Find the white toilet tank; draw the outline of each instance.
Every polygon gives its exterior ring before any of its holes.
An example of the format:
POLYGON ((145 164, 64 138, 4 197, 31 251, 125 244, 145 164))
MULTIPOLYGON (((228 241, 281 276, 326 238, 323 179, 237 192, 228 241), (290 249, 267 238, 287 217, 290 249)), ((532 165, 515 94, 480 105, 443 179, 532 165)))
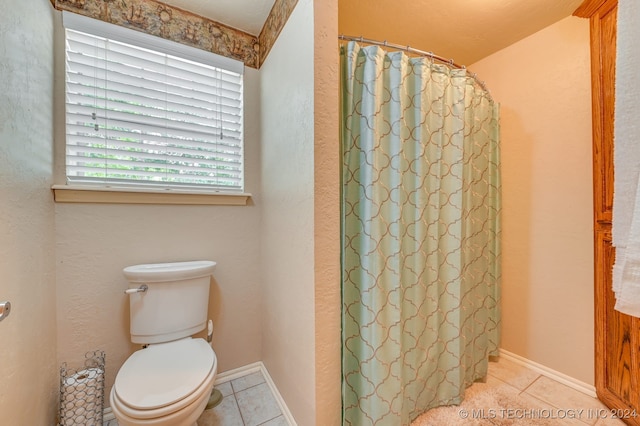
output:
POLYGON ((140 288, 144 283, 147 287, 146 291, 129 294, 130 302, 130 324, 131 341, 135 343, 147 344, 167 342, 190 336, 204 329, 206 325, 208 306, 210 281, 216 262, 210 261, 192 261, 184 262, 135 265, 126 268, 122 271, 130 282, 129 289, 140 288))

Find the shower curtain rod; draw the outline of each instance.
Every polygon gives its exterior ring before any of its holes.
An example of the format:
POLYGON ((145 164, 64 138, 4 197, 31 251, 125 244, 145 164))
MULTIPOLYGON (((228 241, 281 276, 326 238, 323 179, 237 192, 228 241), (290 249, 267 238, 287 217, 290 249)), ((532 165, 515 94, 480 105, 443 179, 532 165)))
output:
POLYGON ((485 82, 478 79, 476 74, 469 71, 464 65, 460 65, 454 62, 453 59, 447 59, 437 55, 432 52, 428 52, 413 48, 407 45, 405 46, 393 43, 389 43, 385 40, 381 41, 365 38, 361 36, 355 37, 357 36, 338 35, 339 40, 352 41, 373 45, 388 47, 399 50, 410 52, 421 56, 425 56, 454 68, 465 70, 467 74, 475 80, 488 94, 490 99, 493 100, 485 84, 485 82))

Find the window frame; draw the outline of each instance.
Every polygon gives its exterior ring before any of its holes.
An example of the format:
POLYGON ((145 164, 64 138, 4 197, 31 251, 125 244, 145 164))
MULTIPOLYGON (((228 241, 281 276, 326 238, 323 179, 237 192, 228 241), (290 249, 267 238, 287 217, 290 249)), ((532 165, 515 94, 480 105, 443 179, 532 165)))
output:
MULTIPOLYGON (((158 185, 148 184, 143 181, 128 183, 111 182, 107 180, 103 182, 77 183, 69 180, 67 173, 67 137, 65 129, 64 152, 64 174, 66 185, 52 185, 55 202, 161 204, 203 204, 248 205, 251 194, 244 192, 246 158, 244 150, 244 118, 245 112, 244 99, 242 99, 241 113, 242 138, 240 143, 241 155, 241 170, 240 175, 242 184, 240 190, 201 185, 193 186, 173 185, 169 182, 158 185)), ((66 29, 71 29, 133 45, 238 73, 244 81, 244 66, 242 62, 154 36, 149 34, 64 11, 62 12, 63 22, 64 54, 66 58, 66 29)), ((65 86, 63 90, 65 99, 67 95, 66 80, 66 59, 64 61, 65 86)), ((67 113, 65 100, 64 125, 66 130, 67 113)))

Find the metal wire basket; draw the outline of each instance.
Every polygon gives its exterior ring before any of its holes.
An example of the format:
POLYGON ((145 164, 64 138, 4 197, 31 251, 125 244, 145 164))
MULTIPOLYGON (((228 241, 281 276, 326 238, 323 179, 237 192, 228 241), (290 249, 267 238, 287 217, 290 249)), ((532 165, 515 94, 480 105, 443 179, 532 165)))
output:
POLYGON ((60 369, 60 391, 59 426, 73 426, 77 425, 88 426, 103 426, 104 388, 105 355, 103 351, 98 350, 85 353, 84 367, 76 370, 67 369, 67 364, 63 363, 60 369))

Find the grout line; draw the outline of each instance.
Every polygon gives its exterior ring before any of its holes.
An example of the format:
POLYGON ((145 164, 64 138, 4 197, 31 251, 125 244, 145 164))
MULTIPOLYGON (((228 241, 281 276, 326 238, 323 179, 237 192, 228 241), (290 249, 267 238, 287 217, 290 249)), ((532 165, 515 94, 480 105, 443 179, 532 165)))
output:
MULTIPOLYGON (((234 391, 233 395, 235 403, 243 425, 246 426, 247 426, 243 416, 242 413, 242 411, 237 400, 237 398, 234 391)), ((233 387, 232 388, 233 390, 233 387)))
POLYGON ((518 396, 523 395, 521 394, 525 391, 521 390, 514 385, 508 382, 501 378, 494 376, 492 376, 494 380, 496 380, 500 382, 504 385, 515 390, 516 391, 518 396))
POLYGON ((261 371, 264 378, 272 394, 276 401, 285 420, 289 426, 297 426, 297 424, 284 400, 281 395, 269 373, 264 364, 261 364, 261 371))
POLYGON ((524 366, 546 377, 565 385, 589 396, 597 399, 595 388, 594 386, 576 379, 570 376, 518 355, 500 348, 500 356, 522 366, 524 366))
POLYGON ((272 418, 266 420, 258 425, 259 426, 265 425, 267 423, 273 420, 274 420, 279 417, 284 417, 282 413, 280 413, 280 414, 272 418))
MULTIPOLYGON (((544 375, 540 374, 538 376, 521 391, 519 395, 523 394, 524 393, 536 382, 544 375)), ((527 395, 532 396, 534 395, 532 395, 527 392, 527 395)), ((536 399, 538 399, 537 397, 536 399)))
MULTIPOLYGON (((255 384, 243 389, 236 392, 234 390, 234 394, 240 393, 253 388, 259 386, 263 384, 266 384, 266 382, 262 382, 255 384)), ((269 390, 270 392, 270 389, 269 390)))
MULTIPOLYGON (((570 386, 566 383, 548 375, 544 374, 528 365, 526 365, 516 362, 516 363, 529 370, 538 373, 538 376, 527 385, 519 394, 521 396, 525 396, 540 402, 541 403, 552 407, 557 410, 563 408, 557 406, 557 404, 527 392, 536 382, 544 377, 558 385, 563 385, 568 387, 575 391, 585 394, 583 390, 570 386)), ((577 419, 582 424, 592 426, 598 425, 599 420, 593 425, 585 421, 581 417, 577 419)), ((598 399, 587 394, 586 396, 598 401, 598 399)), ((502 381, 501 379, 494 376, 495 379, 502 381)))
POLYGON ((234 381, 255 373, 256 372, 250 372, 248 373, 244 376, 237 377, 234 379, 229 381, 230 383, 231 388, 234 394, 247 390, 267 382, 264 376, 261 371, 260 371, 263 381, 252 385, 243 389, 236 391, 234 386, 233 383, 234 381))

